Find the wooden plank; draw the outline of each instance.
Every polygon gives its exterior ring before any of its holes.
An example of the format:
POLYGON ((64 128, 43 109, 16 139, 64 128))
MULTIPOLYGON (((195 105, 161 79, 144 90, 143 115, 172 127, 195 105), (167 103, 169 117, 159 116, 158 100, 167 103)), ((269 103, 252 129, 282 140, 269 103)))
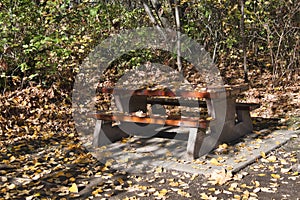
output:
POLYGON ((203 119, 195 117, 174 116, 171 116, 165 117, 157 115, 141 117, 133 115, 126 114, 120 113, 96 112, 98 113, 91 114, 98 120, 113 121, 133 122, 137 123, 154 124, 158 124, 170 126, 175 126, 192 127, 207 128, 210 120, 206 119, 203 119))
POLYGON ((196 98, 209 98, 210 96, 209 92, 205 91, 191 91, 179 90, 174 92, 168 89, 157 89, 153 90, 149 89, 142 89, 134 90, 119 88, 113 88, 101 87, 103 88, 98 88, 97 91, 98 92, 113 94, 114 93, 120 95, 132 95, 130 96, 139 95, 149 96, 151 97, 156 96, 175 97, 179 96, 180 97, 184 97, 189 98, 187 97, 196 98))
POLYGON ((163 88, 159 89, 155 88, 154 89, 148 88, 138 89, 136 90, 123 88, 103 87, 97 89, 97 92, 104 93, 123 95, 132 95, 130 96, 139 95, 144 95, 150 97, 162 96, 169 97, 174 97, 195 98, 220 98, 225 97, 225 92, 227 97, 228 96, 235 96, 242 92, 247 90, 249 88, 248 85, 240 85, 238 86, 219 86, 215 87, 211 86, 197 89, 192 91, 184 90, 179 90, 173 91, 167 88, 163 88))
POLYGON ((206 102, 201 100, 193 99, 185 99, 173 98, 155 97, 150 97, 148 98, 147 99, 147 103, 150 104, 156 104, 165 105, 178 106, 195 107, 201 107, 205 108, 206 106, 206 102))
MULTIPOLYGON (((205 101, 203 101, 195 99, 185 99, 171 98, 151 97, 147 99, 147 103, 152 104, 156 104, 167 105, 176 106, 197 107, 206 108, 207 106, 205 101)), ((251 111, 256 109, 260 107, 260 104, 252 103, 236 103, 236 109, 239 110, 249 110, 251 111)))

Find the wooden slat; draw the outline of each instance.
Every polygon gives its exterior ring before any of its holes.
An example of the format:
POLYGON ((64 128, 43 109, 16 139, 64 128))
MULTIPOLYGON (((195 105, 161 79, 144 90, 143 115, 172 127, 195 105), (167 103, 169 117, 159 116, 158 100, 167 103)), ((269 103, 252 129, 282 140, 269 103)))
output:
POLYGON ((96 112, 98 113, 91 114, 98 120, 112 121, 116 121, 133 122, 137 123, 154 124, 158 124, 172 126, 194 127, 207 128, 209 120, 197 118, 197 117, 170 116, 165 118, 161 116, 155 116, 157 115, 152 116, 140 117, 132 115, 120 113, 96 112))
POLYGON ((178 106, 197 107, 206 107, 206 102, 204 101, 199 100, 195 99, 187 99, 169 98, 153 97, 149 97, 147 100, 147 103, 150 104, 156 104, 165 105, 178 106))
MULTIPOLYGON (((197 107, 206 108, 207 106, 205 101, 198 100, 194 99, 180 99, 182 100, 171 98, 151 98, 151 97, 147 99, 147 103, 152 104, 158 104, 165 105, 178 106, 197 107)), ((256 109, 260 107, 260 104, 252 103, 236 103, 236 109, 239 110, 249 110, 251 111, 256 109)))
POLYGON ((176 97, 178 96, 180 97, 203 98, 209 98, 210 96, 209 92, 205 91, 187 91, 181 90, 175 91, 175 94, 173 91, 166 89, 157 89, 153 90, 149 89, 142 89, 134 90, 118 88, 111 88, 103 87, 96 90, 99 92, 112 94, 114 93, 120 95, 128 95, 128 94, 132 95, 136 95, 155 96, 176 97))
POLYGON ((224 86, 212 87, 202 88, 192 91, 184 90, 180 90, 172 91, 168 88, 156 89, 147 88, 143 89, 139 89, 135 90, 123 88, 103 87, 97 89, 98 92, 105 93, 113 94, 114 93, 120 95, 144 95, 150 97, 160 96, 171 97, 197 98, 217 98, 224 97, 226 91, 226 96, 234 96, 248 89, 248 85, 241 85, 237 86, 224 86))

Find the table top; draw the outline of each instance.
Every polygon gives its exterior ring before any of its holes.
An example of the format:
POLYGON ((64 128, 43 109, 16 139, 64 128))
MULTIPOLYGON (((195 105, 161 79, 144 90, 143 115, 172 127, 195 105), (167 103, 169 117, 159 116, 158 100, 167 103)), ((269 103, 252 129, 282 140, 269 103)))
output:
POLYGON ((158 96, 171 97, 176 97, 199 98, 216 98, 224 96, 226 93, 226 96, 235 96, 239 94, 244 91, 248 90, 249 86, 245 84, 246 85, 235 85, 231 86, 227 85, 221 86, 211 86, 198 88, 192 91, 193 90, 176 90, 174 91, 170 89, 157 86, 153 87, 144 88, 133 90, 134 89, 129 89, 117 87, 102 87, 97 89, 97 92, 121 95, 142 95, 152 97, 158 96))

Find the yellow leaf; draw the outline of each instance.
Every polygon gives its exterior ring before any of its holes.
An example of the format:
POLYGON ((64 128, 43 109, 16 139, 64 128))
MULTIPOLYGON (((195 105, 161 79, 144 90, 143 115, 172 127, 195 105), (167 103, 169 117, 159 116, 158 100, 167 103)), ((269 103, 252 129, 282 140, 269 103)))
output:
POLYGON ((173 155, 170 151, 166 152, 165 156, 166 155, 168 157, 173 156, 173 155))
POLYGON ((223 165, 221 164, 220 164, 216 158, 212 158, 210 161, 211 164, 217 166, 223 165))
POLYGON ((97 189, 91 193, 94 195, 96 195, 103 192, 102 188, 99 188, 97 189))
POLYGON ((16 160, 15 156, 11 156, 10 158, 10 162, 12 162, 16 160))
POLYGON ((291 168, 281 168, 281 173, 285 173, 289 172, 291 168))
POLYGON ((262 158, 266 158, 266 156, 265 152, 260 152, 260 154, 262 158))
POLYGON ((74 133, 71 133, 67 136, 71 138, 75 136, 74 133))
POLYGON ((285 159, 281 159, 280 161, 282 165, 287 165, 288 164, 286 160, 285 159))
POLYGON ((113 166, 112 165, 113 160, 111 159, 109 160, 107 160, 105 164, 106 168, 107 167, 113 166))
POLYGON ((173 170, 172 175, 176 176, 180 173, 174 171, 173 170))
POLYGON ((186 192, 181 190, 180 188, 177 192, 178 194, 184 197, 191 197, 191 195, 190 194, 186 192))
POLYGON ((299 173, 298 172, 294 172, 292 175, 294 176, 298 176, 299 173))
POLYGON ((270 171, 274 172, 275 171, 275 167, 274 166, 270 166, 268 167, 270 171))
POLYGON ((124 180, 121 178, 119 178, 117 179, 119 183, 123 185, 124 184, 124 180))
POLYGON ((167 189, 163 189, 158 192, 157 192, 153 194, 159 197, 164 197, 168 192, 168 190, 167 189))
POLYGON ((152 193, 156 191, 156 189, 154 188, 149 188, 148 191, 150 193, 152 193))
POLYGON ((78 188, 76 184, 77 183, 73 183, 71 187, 69 189, 70 192, 73 193, 78 193, 78 188))
POLYGON ((71 173, 67 173, 64 175, 68 178, 72 177, 72 174, 71 173))
POLYGON ((272 66, 271 63, 266 63, 265 66, 268 67, 272 66))
POLYGON ((213 119, 212 117, 207 117, 206 120, 209 121, 213 119))
POLYGON ((16 186, 16 185, 12 183, 13 184, 8 185, 7 188, 11 190, 12 188, 13 190, 16 186))
POLYGON ((145 197, 146 195, 146 193, 144 192, 136 194, 141 197, 145 197))
POLYGON ((198 175, 199 177, 199 174, 193 174, 193 175, 190 179, 190 180, 194 180, 198 175))
POLYGON ((41 196, 40 193, 36 193, 32 196, 37 197, 41 196))
POLYGON ((165 179, 161 179, 163 180, 159 181, 160 184, 164 184, 165 183, 165 179))
POLYGON ((217 161, 223 161, 225 159, 221 157, 219 157, 218 156, 217 161))
POLYGON ((162 195, 163 195, 167 194, 168 190, 166 189, 162 189, 162 191, 161 189, 159 193, 162 195))
POLYGON ((265 176, 267 175, 263 173, 257 175, 261 177, 265 176))
POLYGON ((179 186, 179 183, 177 182, 170 182, 169 185, 174 187, 179 186))
POLYGON ((69 178, 70 181, 73 182, 76 180, 74 177, 69 178))
POLYGON ((266 159, 270 162, 275 162, 277 160, 276 156, 271 156, 266 159))
POLYGON ((161 173, 163 170, 163 168, 161 167, 157 167, 155 171, 157 173, 161 173))
POLYGON ((280 177, 280 175, 276 174, 271 174, 272 178, 279 179, 280 177))
POLYGON ((253 182, 255 183, 255 187, 259 187, 260 185, 261 184, 257 181, 253 182))
POLYGON ((232 178, 232 173, 229 171, 224 170, 226 169, 223 169, 219 170, 214 170, 210 176, 209 178, 209 182, 214 185, 218 185, 216 184, 222 185, 229 180, 233 179, 232 178))
POLYGON ((209 200, 209 196, 204 193, 199 194, 201 195, 201 199, 207 200, 208 198, 209 200))
POLYGON ((230 191, 233 191, 237 188, 238 184, 239 183, 232 183, 229 188, 230 191))
POLYGON ((140 186, 140 189, 145 190, 147 190, 147 186, 140 186))
POLYGON ((121 143, 127 143, 129 139, 127 138, 123 138, 121 141, 121 143))

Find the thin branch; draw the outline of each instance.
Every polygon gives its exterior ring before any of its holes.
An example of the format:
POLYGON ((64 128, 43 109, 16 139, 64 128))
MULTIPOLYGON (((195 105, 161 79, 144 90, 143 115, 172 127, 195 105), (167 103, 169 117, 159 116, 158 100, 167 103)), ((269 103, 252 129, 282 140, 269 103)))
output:
POLYGON ((180 24, 180 20, 179 13, 178 4, 177 0, 175 0, 175 16, 176 24, 177 40, 177 60, 178 70, 180 71, 182 70, 181 55, 181 43, 180 36, 181 38, 180 28, 181 30, 180 24))
POLYGON ((246 82, 250 81, 248 79, 248 75, 247 60, 246 43, 245 32, 244 15, 244 0, 240 0, 241 12, 240 26, 242 39, 242 43, 243 57, 244 74, 244 78, 245 82, 246 82))
POLYGON ((151 22, 152 22, 162 35, 166 40, 166 36, 164 32, 159 24, 155 18, 153 14, 146 1, 147 0, 142 0, 144 8, 146 12, 149 17, 151 22))

